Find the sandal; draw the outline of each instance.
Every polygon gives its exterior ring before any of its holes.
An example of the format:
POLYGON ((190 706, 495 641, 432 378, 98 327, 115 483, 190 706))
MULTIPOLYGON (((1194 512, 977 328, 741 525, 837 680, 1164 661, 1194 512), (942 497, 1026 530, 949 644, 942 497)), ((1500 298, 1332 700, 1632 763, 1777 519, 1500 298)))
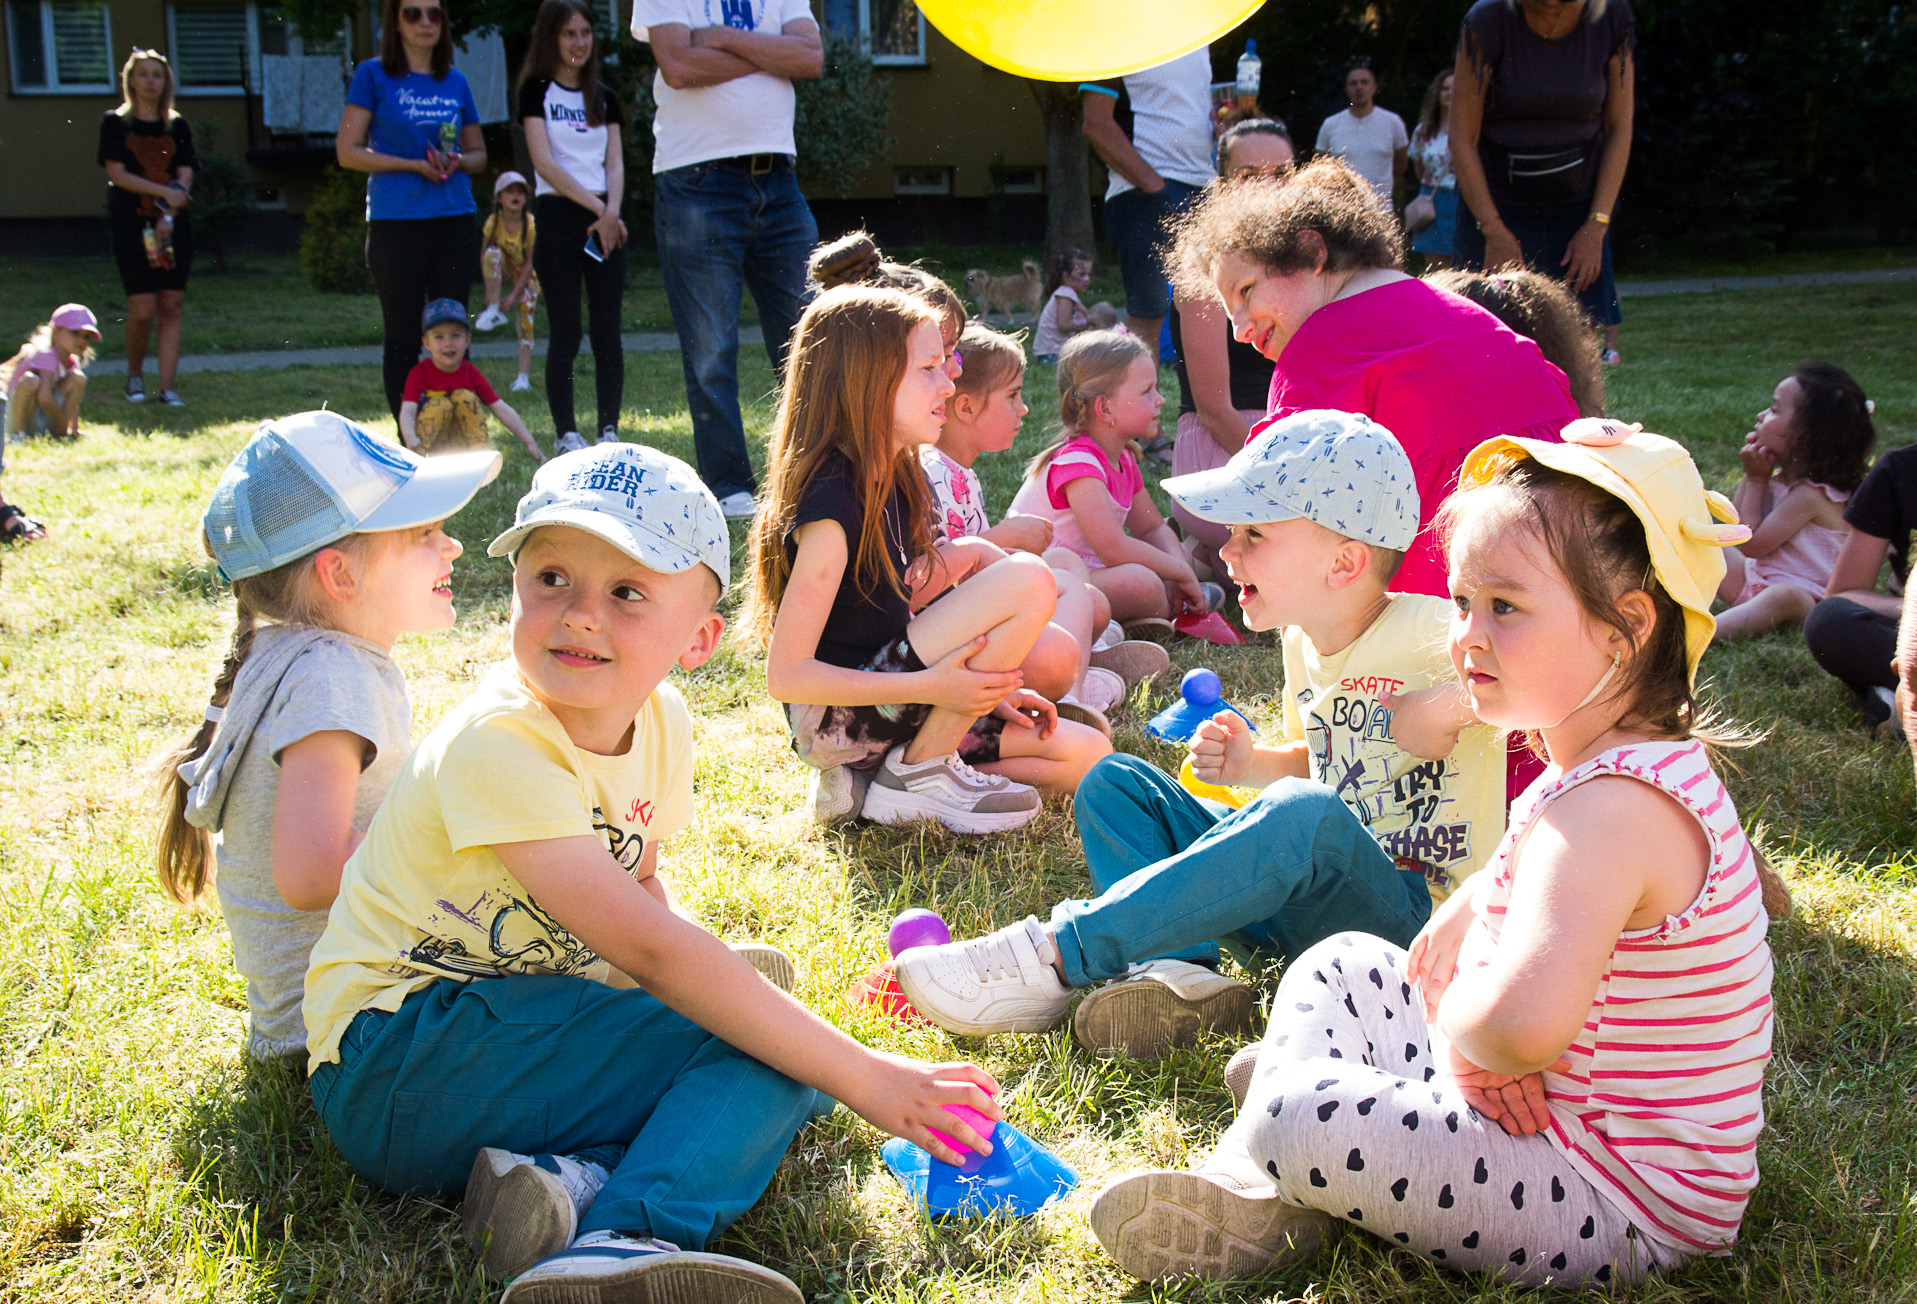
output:
POLYGON ((9 544, 32 542, 44 538, 47 533, 46 526, 26 515, 16 506, 0 501, 0 541, 9 544))

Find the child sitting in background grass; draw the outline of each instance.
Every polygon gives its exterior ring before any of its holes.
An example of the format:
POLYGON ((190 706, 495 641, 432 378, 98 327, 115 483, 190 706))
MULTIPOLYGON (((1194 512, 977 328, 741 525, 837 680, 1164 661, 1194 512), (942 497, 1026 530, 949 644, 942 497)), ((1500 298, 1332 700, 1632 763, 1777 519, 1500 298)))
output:
POLYGON ((973 323, 960 338, 957 351, 963 362, 938 443, 919 448, 919 459, 934 498, 934 532, 947 559, 973 558, 986 565, 1012 551, 1039 554, 1053 567, 1059 595, 1053 621, 1042 639, 1063 634, 1072 640, 1073 676, 1056 699, 1062 716, 1111 732, 1106 716, 1136 683, 1167 670, 1170 658, 1161 646, 1146 641, 1124 641, 1110 626, 1111 608, 1102 591, 1090 584, 1085 564, 1067 548, 1052 547, 1052 522, 1041 517, 1008 514, 997 526, 989 524, 981 482, 973 467, 981 455, 1010 450, 1028 411, 1022 396, 1026 359, 1019 339, 973 323))
POLYGON ((483 333, 513 319, 518 347, 518 372, 510 387, 513 392, 529 391, 534 339, 535 309, 540 287, 531 263, 536 239, 536 223, 527 209, 531 194, 526 179, 516 171, 502 172, 495 184, 495 207, 482 228, 482 270, 487 302, 474 327, 483 333))
POLYGON ((1362 415, 1311 410, 1274 422, 1220 468, 1166 480, 1165 489, 1194 516, 1232 527, 1220 556, 1238 585, 1248 627, 1283 631, 1283 741, 1257 745, 1244 718, 1222 710, 1191 740, 1194 771, 1205 782, 1261 789, 1241 810, 1200 798, 1140 757, 1119 754, 1098 763, 1079 786, 1074 808, 1095 897, 1055 906, 1048 928, 1034 917, 974 940, 906 951, 896 960, 899 983, 919 1013, 956 1032, 1038 1031, 1062 1023, 1079 988, 1095 986, 1072 1018, 1075 1038, 1094 1053, 1152 1057, 1208 1031, 1247 1030, 1257 1002, 1249 986, 1218 973, 1218 938, 1232 938, 1253 950, 1295 957, 1329 934, 1356 927, 1408 945, 1433 908, 1485 862, 1503 829, 1503 742, 1493 729, 1473 728, 1431 757, 1412 755, 1393 737, 1392 695, 1450 679, 1442 641, 1449 605, 1437 597, 1388 593, 1386 588, 1418 529, 1419 507, 1412 465, 1395 438, 1362 415))
POLYGON ((79 409, 88 383, 85 368, 95 357, 93 345, 102 338, 94 313, 80 303, 68 303, 57 308, 48 321, 36 328, 18 351, 0 369, 0 394, 4 394, 4 416, 0 418, 0 435, 9 440, 36 434, 72 440, 80 436, 79 409))
POLYGON ((546 458, 515 410, 499 397, 488 381, 466 357, 472 339, 464 305, 453 299, 438 299, 428 304, 422 315, 422 345, 427 353, 406 377, 398 424, 406 446, 429 454, 490 447, 485 415, 488 410, 519 438, 537 464, 546 458))
POLYGON ((400 634, 446 630, 455 623, 449 573, 462 548, 440 526, 498 474, 501 456, 490 450, 427 460, 394 448, 337 414, 321 410, 267 422, 227 467, 202 518, 203 539, 233 589, 236 621, 232 643, 197 732, 160 759, 165 814, 156 858, 162 884, 176 901, 192 903, 213 883, 231 937, 234 966, 246 980, 250 1022, 247 1052, 259 1060, 303 1053, 307 1035, 300 1011, 308 960, 338 890, 343 865, 362 839, 412 745, 405 677, 390 652, 400 634))
POLYGON ((996 1119, 992 1078, 969 1064, 930 1066, 866 1048, 812 1014, 690 918, 659 873, 659 847, 694 818, 692 718, 667 673, 700 666, 716 648, 724 623, 715 608, 729 579, 728 529, 718 503, 686 464, 647 447, 614 442, 560 457, 537 472, 511 526, 488 550, 512 558, 511 659, 497 665, 415 750, 342 879, 339 901, 313 956, 305 1000, 314 1106, 343 1155, 368 1181, 393 1192, 464 1192, 464 1223, 494 1273, 510 1278, 504 1301, 803 1301, 798 1288, 768 1268, 703 1250, 760 1197, 797 1130, 836 1101, 951 1162, 958 1157, 927 1128, 930 1122, 967 1145, 981 1142, 939 1106, 965 1103, 996 1119))

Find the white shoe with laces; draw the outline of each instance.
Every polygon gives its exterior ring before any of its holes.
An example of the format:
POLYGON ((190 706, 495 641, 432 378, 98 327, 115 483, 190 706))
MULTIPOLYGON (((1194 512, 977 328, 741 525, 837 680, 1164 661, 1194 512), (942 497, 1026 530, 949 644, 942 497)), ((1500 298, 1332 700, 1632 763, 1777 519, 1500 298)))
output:
POLYGON ((558 452, 565 453, 580 451, 587 446, 581 435, 576 431, 568 431, 555 438, 555 447, 558 452))
POLYGON ((608 425, 602 428, 597 441, 598 445, 603 445, 623 442, 618 434, 616 427, 608 425))
POLYGON ((546 1258, 509 1282, 500 1304, 804 1304, 804 1296, 790 1280, 769 1269, 731 1256, 682 1251, 670 1242, 597 1231, 578 1238, 572 1245, 546 1258))
POLYGON ((750 493, 742 490, 731 493, 718 501, 723 515, 730 520, 749 519, 756 514, 757 506, 756 501, 750 493))
POLYGON ((904 763, 905 745, 890 750, 865 795, 862 816, 883 824, 896 824, 929 817, 960 833, 979 834, 1008 831, 1025 825, 1042 813, 1042 799, 1033 787, 969 767, 954 751, 916 764, 904 763))
POLYGON ((475 330, 484 332, 492 330, 505 323, 507 319, 505 315, 496 304, 488 304, 473 324, 475 330))
POLYGON ((605 1167, 581 1161, 569 1155, 523 1155, 493 1146, 480 1149, 471 1168, 460 1211, 464 1236, 482 1247, 484 1268, 495 1277, 508 1278, 572 1243, 578 1223, 609 1176, 605 1167))
POLYGON ((530 391, 532 387, 530 374, 522 372, 517 374, 514 380, 509 387, 509 391, 520 392, 530 391))
POLYGON ((978 938, 935 946, 911 948, 896 958, 896 974, 901 988, 920 1014, 950 1031, 974 1036, 1003 1032, 1030 1033, 1048 1031, 1063 1022, 1075 991, 1061 980, 1053 966, 1058 950, 1035 915, 978 938))

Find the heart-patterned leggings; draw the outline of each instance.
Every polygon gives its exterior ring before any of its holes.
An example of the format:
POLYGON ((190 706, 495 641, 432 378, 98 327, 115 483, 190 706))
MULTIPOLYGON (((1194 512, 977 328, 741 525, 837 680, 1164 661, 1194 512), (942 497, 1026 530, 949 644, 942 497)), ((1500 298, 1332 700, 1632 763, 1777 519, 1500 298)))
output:
POLYGON ((1435 1054, 1421 1001, 1404 979, 1407 952, 1367 933, 1340 933, 1312 947, 1291 963, 1280 985, 1246 1102, 1205 1169, 1275 1185, 1280 1199, 1334 1215, 1445 1267, 1534 1284, 1628 1283, 1687 1261, 1690 1254, 1652 1240, 1571 1166, 1545 1135, 1513 1136, 1471 1110, 1435 1054))

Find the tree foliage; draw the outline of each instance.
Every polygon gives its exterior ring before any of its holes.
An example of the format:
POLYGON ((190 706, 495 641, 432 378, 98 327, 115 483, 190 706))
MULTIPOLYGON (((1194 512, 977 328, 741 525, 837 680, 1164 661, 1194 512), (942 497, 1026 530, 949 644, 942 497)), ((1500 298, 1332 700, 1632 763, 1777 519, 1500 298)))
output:
POLYGON ((366 174, 330 166, 304 221, 300 245, 300 258, 303 277, 312 289, 334 293, 369 293, 372 287, 365 259, 365 236, 366 174))
POLYGON ((227 247, 242 234, 258 207, 258 196, 241 161, 217 151, 217 125, 208 119, 197 124, 198 164, 194 173, 194 197, 190 213, 196 237, 212 251, 218 271, 225 271, 227 247))
POLYGON ((797 174, 802 183, 830 186, 841 198, 848 195, 858 176, 894 144, 887 132, 892 110, 890 77, 877 71, 868 55, 856 41, 831 33, 824 34, 824 72, 821 78, 796 82, 795 138, 799 143, 797 174))

